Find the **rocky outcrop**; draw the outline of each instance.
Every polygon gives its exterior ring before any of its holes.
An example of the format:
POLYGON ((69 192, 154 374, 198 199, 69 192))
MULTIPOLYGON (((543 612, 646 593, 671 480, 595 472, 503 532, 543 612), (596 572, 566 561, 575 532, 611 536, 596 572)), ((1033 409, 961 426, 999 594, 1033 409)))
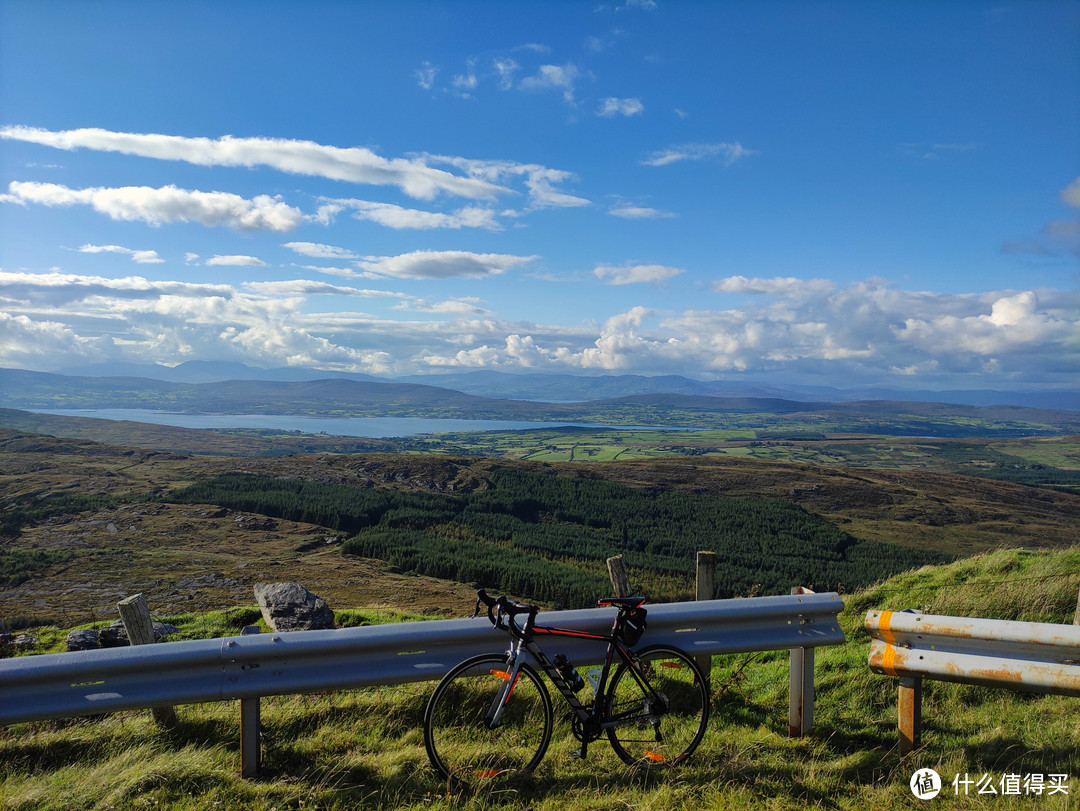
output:
POLYGON ((311 592, 298 583, 286 582, 284 583, 259 583, 253 589, 264 619, 269 626, 277 631, 314 630, 331 628, 335 625, 333 613, 324 600, 311 592))

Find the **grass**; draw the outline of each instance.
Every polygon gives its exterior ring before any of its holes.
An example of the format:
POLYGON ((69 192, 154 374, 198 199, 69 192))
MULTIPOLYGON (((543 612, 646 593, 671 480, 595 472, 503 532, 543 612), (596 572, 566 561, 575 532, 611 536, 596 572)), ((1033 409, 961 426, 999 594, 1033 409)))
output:
MULTIPOLYGON (((846 597, 841 622, 849 643, 817 650, 815 724, 808 737, 787 738, 787 652, 759 653, 715 657, 712 678, 714 712, 707 737, 689 765, 667 774, 637 773, 622 765, 604 741, 593 746, 585 762, 568 757, 575 744, 566 723, 557 724, 552 747, 536 775, 497 794, 450 795, 429 769, 420 732, 423 708, 432 684, 263 699, 263 778, 251 782, 239 779, 239 712, 235 702, 181 707, 176 729, 159 730, 146 711, 17 725, 0 732, 0 808, 9 809, 96 808, 254 809, 501 808, 565 811, 619 808, 648 809, 902 809, 922 807, 907 787, 915 769, 936 768, 946 784, 937 808, 1071 808, 1080 789, 1080 731, 1075 700, 935 682, 925 682, 923 748, 901 758, 896 735, 896 680, 872 674, 867 667, 868 638, 861 624, 869 608, 918 608, 939 613, 1051 622, 1071 622, 1080 578, 1080 547, 1057 551, 1000 550, 944 566, 908 572, 846 597), (1069 775, 1069 794, 1037 797, 995 796, 953 796, 952 777, 967 774, 974 780, 1032 773, 1069 775)), ((213 633, 242 619, 238 611, 170 618, 187 633, 213 633)), ((392 612, 338 611, 339 622, 352 624, 398 618, 392 612)))

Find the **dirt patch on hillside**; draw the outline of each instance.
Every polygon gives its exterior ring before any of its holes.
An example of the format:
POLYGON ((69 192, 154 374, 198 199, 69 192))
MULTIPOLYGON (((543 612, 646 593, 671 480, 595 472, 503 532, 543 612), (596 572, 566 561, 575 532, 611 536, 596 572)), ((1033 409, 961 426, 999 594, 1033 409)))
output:
POLYGON ((451 582, 394 572, 384 562, 340 555, 340 537, 319 527, 206 505, 136 504, 49 521, 39 526, 26 528, 14 544, 20 549, 72 550, 77 556, 17 586, 0 588, 0 618, 61 619, 69 623, 116 617, 116 602, 132 594, 143 593, 155 614, 173 614, 254 605, 253 586, 260 581, 296 581, 323 597, 332 608, 385 607, 449 616, 464 616, 475 600, 473 589, 451 582))

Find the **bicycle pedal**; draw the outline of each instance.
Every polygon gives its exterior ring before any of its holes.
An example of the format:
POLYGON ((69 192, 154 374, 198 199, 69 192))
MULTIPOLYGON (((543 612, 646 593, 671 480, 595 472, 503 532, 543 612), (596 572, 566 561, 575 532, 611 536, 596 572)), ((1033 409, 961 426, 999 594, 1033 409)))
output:
POLYGON ((573 751, 570 756, 573 759, 578 759, 585 760, 587 755, 586 750, 584 746, 573 751))

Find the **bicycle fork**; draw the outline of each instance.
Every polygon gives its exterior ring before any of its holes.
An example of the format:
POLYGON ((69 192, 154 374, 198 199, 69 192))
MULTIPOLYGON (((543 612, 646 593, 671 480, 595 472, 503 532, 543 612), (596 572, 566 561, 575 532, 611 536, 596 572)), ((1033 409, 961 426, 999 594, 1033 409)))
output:
POLYGON ((496 728, 509 701, 520 675, 523 662, 520 652, 520 642, 515 642, 508 652, 507 670, 492 671, 492 674, 503 680, 503 684, 497 692, 485 717, 484 723, 487 728, 492 730, 496 728))

